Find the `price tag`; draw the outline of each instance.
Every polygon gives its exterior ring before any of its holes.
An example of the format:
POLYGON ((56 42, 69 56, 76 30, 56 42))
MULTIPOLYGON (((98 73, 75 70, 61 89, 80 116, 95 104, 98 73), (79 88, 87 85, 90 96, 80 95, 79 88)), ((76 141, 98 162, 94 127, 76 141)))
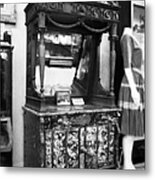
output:
POLYGON ((72 98, 72 101, 73 105, 84 105, 85 104, 83 98, 72 98))

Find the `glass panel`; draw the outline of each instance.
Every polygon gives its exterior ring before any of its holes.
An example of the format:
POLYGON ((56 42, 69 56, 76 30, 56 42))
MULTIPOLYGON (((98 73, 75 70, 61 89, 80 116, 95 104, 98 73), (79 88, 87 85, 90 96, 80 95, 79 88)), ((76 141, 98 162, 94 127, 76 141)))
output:
MULTIPOLYGON (((54 96, 56 91, 59 90, 67 90, 71 91, 71 86, 75 75, 76 69, 76 64, 78 60, 79 56, 79 52, 81 45, 82 39, 82 35, 78 34, 65 34, 58 32, 47 32, 44 34, 45 52, 45 62, 44 83, 44 95, 47 96, 54 96)), ((39 94, 40 92, 40 76, 39 57, 39 53, 37 48, 37 55, 36 53, 37 58, 35 72, 35 77, 36 89, 39 94)), ((38 33, 38 44, 39 46, 40 36, 38 33)))
POLYGON ((83 49, 80 61, 77 72, 76 78, 80 84, 81 84, 84 89, 87 89, 88 85, 88 72, 90 64, 90 56, 91 48, 92 36, 85 36, 84 39, 83 44, 83 48, 81 49, 83 49))
POLYGON ((107 33, 103 34, 102 37, 100 47, 100 60, 99 65, 100 63, 100 68, 99 73, 100 71, 99 80, 100 78, 100 83, 103 89, 106 89, 104 90, 109 91, 110 83, 109 85, 110 80, 110 76, 109 72, 110 73, 109 69, 110 65, 109 62, 110 64, 109 58, 110 60, 110 43, 108 37, 109 39, 109 34, 107 33))
POLYGON ((97 67, 99 67, 97 71, 99 71, 98 76, 97 74, 96 85, 94 87, 94 94, 99 95, 104 95, 109 92, 110 82, 110 69, 109 71, 110 65, 110 60, 109 62, 110 56, 110 43, 108 37, 109 39, 109 35, 110 34, 106 33, 102 35, 101 40, 100 46, 98 48, 99 66, 97 67))

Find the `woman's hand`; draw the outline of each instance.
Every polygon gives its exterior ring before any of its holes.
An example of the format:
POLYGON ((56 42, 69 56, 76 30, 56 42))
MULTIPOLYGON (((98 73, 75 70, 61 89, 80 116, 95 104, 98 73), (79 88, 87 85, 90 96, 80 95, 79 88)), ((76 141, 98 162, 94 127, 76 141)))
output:
POLYGON ((133 74, 131 68, 126 68, 125 71, 129 84, 131 91, 131 95, 135 105, 137 108, 137 110, 140 106, 140 95, 136 88, 136 83, 135 85, 133 74))
POLYGON ((140 95, 138 91, 136 90, 132 90, 131 93, 131 95, 133 99, 134 103, 137 107, 137 109, 140 105, 140 95))

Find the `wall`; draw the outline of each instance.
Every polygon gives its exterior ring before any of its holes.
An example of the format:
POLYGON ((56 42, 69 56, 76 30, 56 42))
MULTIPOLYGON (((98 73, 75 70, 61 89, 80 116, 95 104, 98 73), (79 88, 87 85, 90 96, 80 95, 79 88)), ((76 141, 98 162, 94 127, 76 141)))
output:
POLYGON ((1 35, 3 31, 9 31, 12 37, 12 44, 14 47, 13 51, 12 66, 12 77, 13 81, 12 82, 12 105, 13 125, 13 166, 23 166, 23 115, 22 106, 24 106, 25 102, 25 93, 26 87, 25 89, 26 81, 26 35, 25 16, 24 9, 26 6, 26 4, 16 4, 16 18, 17 16, 16 24, 14 25, 5 24, 1 24, 1 35))
POLYGON ((25 16, 24 9, 26 5, 24 4, 17 4, 17 22, 16 27, 13 31, 12 40, 12 44, 14 45, 13 62, 13 130, 14 134, 13 155, 13 165, 16 166, 22 166, 23 164, 23 114, 22 107, 25 103, 25 94, 26 86, 25 88, 26 82, 26 35, 25 16))

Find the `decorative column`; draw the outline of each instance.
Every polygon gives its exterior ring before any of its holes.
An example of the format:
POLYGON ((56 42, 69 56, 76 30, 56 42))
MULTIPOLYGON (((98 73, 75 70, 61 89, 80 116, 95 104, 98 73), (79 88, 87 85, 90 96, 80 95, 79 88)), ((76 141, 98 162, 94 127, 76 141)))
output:
POLYGON ((110 44, 110 95, 113 96, 114 96, 114 81, 115 69, 116 53, 115 47, 115 43, 118 38, 117 33, 117 24, 115 23, 113 24, 112 24, 110 32, 110 38, 109 36, 110 44))
POLYGON ((31 55, 31 74, 32 86, 34 90, 36 88, 35 79, 35 67, 36 63, 35 65, 36 61, 36 58, 35 60, 36 56, 36 48, 34 48, 36 43, 36 36, 34 26, 31 26, 32 31, 31 40, 31 44, 30 48, 32 49, 30 49, 31 55))
POLYGON ((41 12, 39 14, 39 19, 38 24, 40 37, 39 46, 39 54, 40 70, 40 88, 41 96, 43 96, 44 88, 44 77, 45 61, 45 44, 44 40, 45 24, 45 13, 41 12))

